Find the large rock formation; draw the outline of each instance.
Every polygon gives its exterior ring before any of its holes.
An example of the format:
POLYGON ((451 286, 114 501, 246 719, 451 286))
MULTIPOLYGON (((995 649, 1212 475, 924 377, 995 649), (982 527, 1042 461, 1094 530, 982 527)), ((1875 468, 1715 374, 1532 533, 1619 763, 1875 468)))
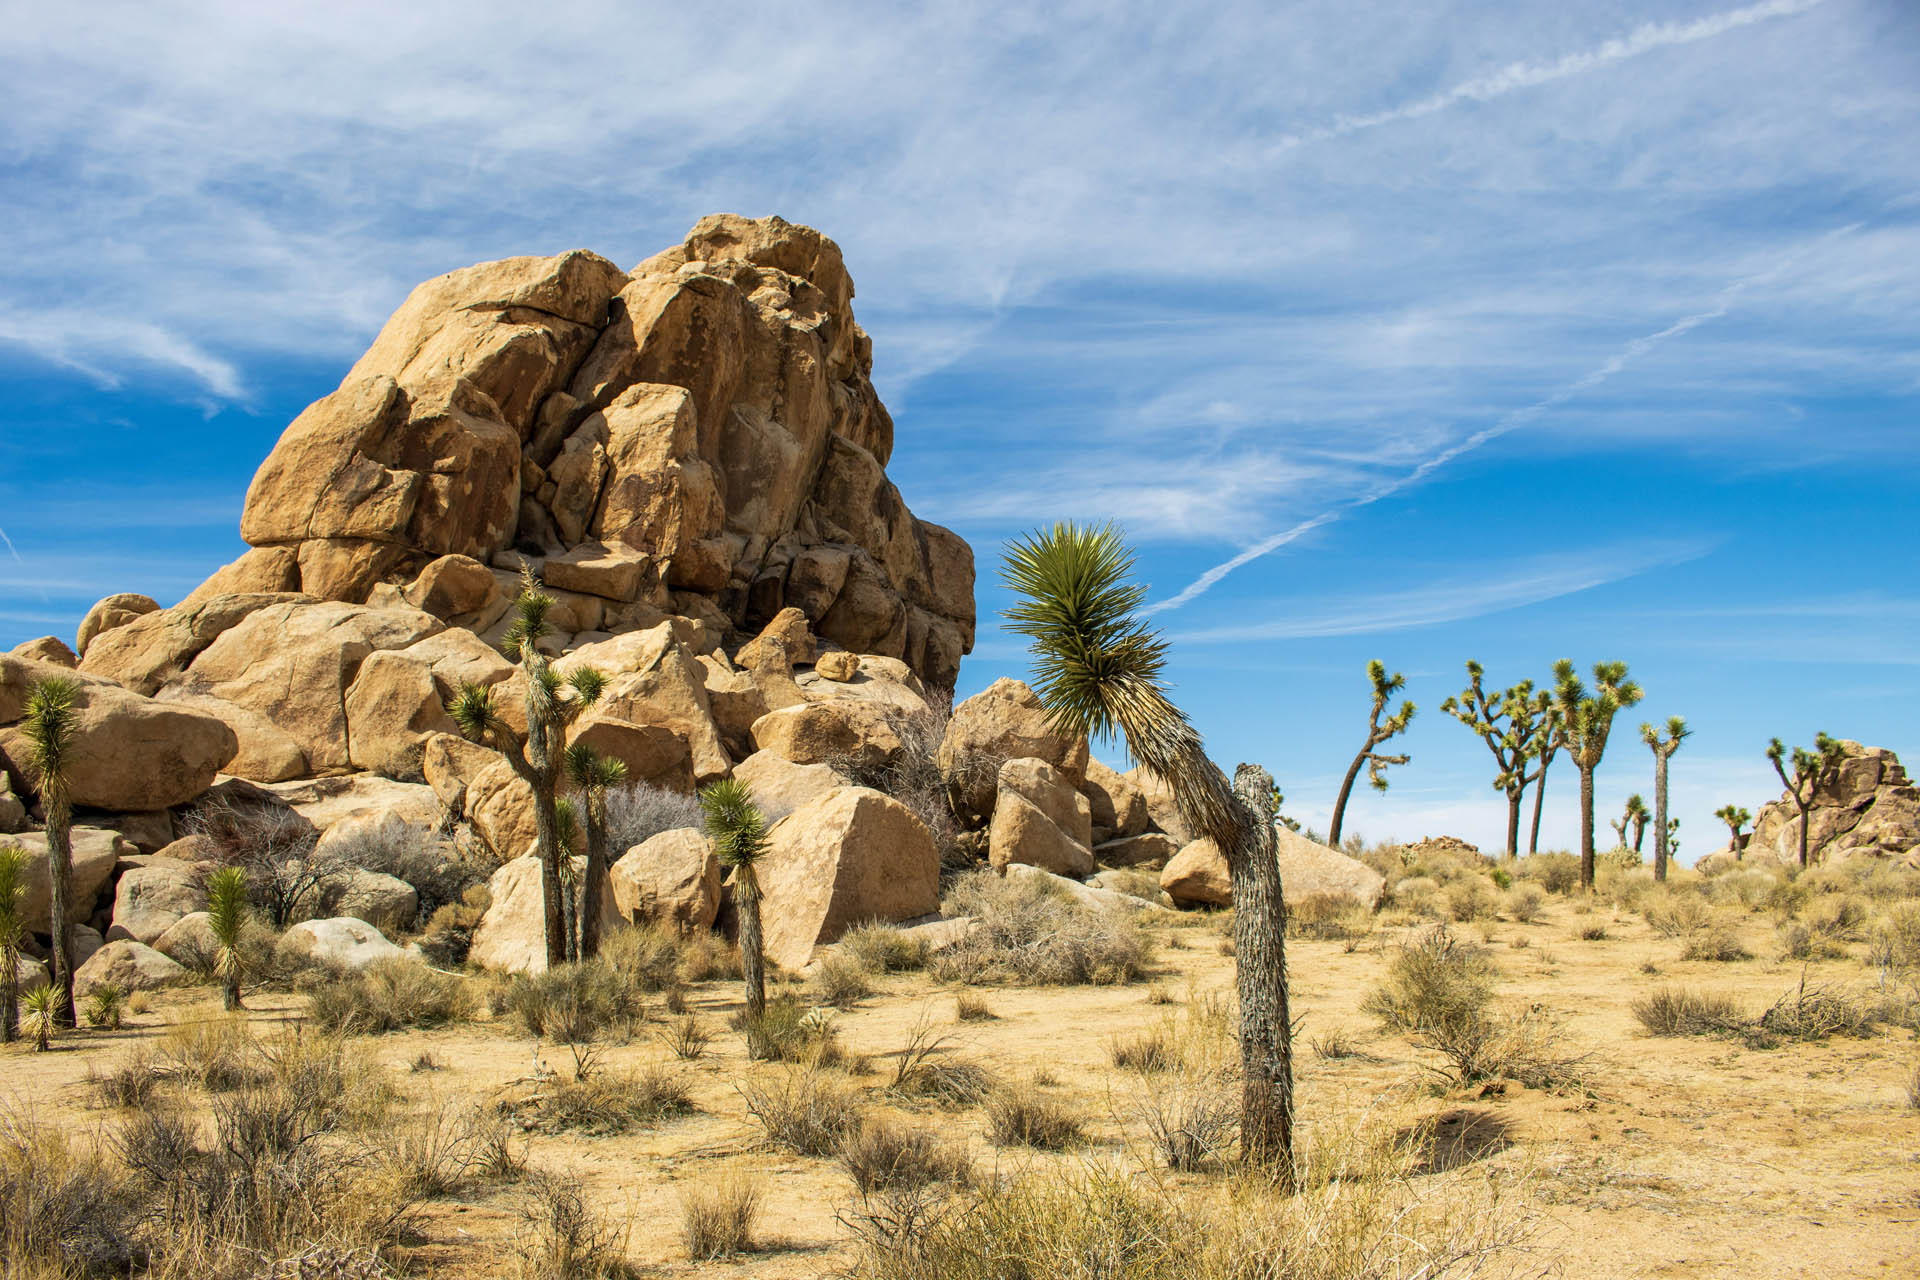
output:
MULTIPOLYGON (((1857 857, 1883 857, 1920 867, 1920 789, 1913 786, 1896 755, 1889 750, 1842 740, 1840 762, 1823 772, 1813 789, 1808 828, 1809 863, 1813 865, 1857 857)), ((1743 857, 1799 866, 1799 810, 1784 791, 1780 798, 1763 806, 1756 815, 1743 857)))

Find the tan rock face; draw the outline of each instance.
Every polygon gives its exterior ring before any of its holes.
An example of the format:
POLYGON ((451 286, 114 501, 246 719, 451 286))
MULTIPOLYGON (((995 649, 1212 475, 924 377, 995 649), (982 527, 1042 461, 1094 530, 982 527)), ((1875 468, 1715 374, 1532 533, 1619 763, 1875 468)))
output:
POLYGON ((1151 825, 1183 845, 1192 841, 1193 835, 1180 814, 1167 783, 1142 765, 1120 776, 1135 787, 1146 800, 1151 825))
POLYGON ((955 708, 938 754, 939 764, 967 808, 982 822, 991 816, 1000 763, 1012 759, 1038 759, 1061 771, 1075 788, 1085 781, 1088 756, 1086 739, 1058 734, 1048 724, 1047 714, 1037 695, 1024 682, 1003 678, 955 708))
POLYGON ((859 672, 859 656, 843 650, 820 655, 815 664, 815 671, 825 679, 839 683, 844 683, 853 679, 859 672))
POLYGON ((183 966, 155 949, 132 939, 108 941, 74 971, 75 999, 83 999, 97 987, 110 984, 125 992, 156 989, 184 981, 189 974, 183 966))
POLYGON ((733 777, 748 787, 758 807, 771 819, 778 819, 846 785, 845 781, 825 764, 797 764, 772 751, 760 751, 752 754, 735 767, 733 777))
MULTIPOLYGON (((72 871, 72 900, 68 914, 71 922, 85 921, 92 914, 97 897, 110 878, 117 860, 134 849, 111 831, 77 826, 71 833, 72 871)), ((50 932, 51 877, 46 838, 42 832, 26 832, 9 838, 27 854, 22 913, 27 931, 44 935, 50 932)))
POLYGON ((430 665, 403 652, 383 651, 370 654, 360 667, 345 698, 349 761, 354 767, 403 781, 423 781, 422 762, 426 738, 435 734, 457 732, 457 727, 447 713, 430 665))
POLYGON ((1116 867, 1163 867, 1177 855, 1181 846, 1170 837, 1160 832, 1143 832, 1137 835, 1120 838, 1095 845, 1093 851, 1096 862, 1116 867))
MULTIPOLYGON (((491 904, 474 936, 469 958, 471 964, 496 972, 540 973, 548 968, 540 884, 540 860, 528 855, 503 864, 490 879, 491 904)), ((624 923, 611 894, 604 894, 601 928, 603 936, 624 923)), ((576 867, 584 873, 585 859, 576 859, 576 867)))
MULTIPOLYGON (((67 779, 75 805, 114 811, 160 810, 189 802, 206 790, 238 750, 238 739, 223 721, 191 708, 153 701, 99 680, 82 679, 75 703, 75 740, 67 779)), ((72 673, 60 667, 0 655, 0 724, 17 726, 0 729, 0 753, 15 776, 26 778, 27 745, 16 723, 24 712, 27 693, 35 682, 50 677, 72 678, 72 673)))
POLYGON ((777 823, 769 834, 770 846, 758 872, 763 893, 762 914, 768 958, 785 969, 804 967, 814 947, 835 941, 850 927, 868 921, 901 921, 934 912, 939 902, 939 855, 925 826, 899 802, 868 788, 843 788, 804 806, 777 823))
POLYGON ((242 593, 192 597, 173 608, 141 616, 95 638, 82 658, 81 671, 117 681, 134 691, 151 696, 180 677, 190 664, 225 632, 259 609, 306 600, 295 593, 242 593))
MULTIPOLYGON (((1841 763, 1823 773, 1813 791, 1808 823, 1810 864, 1864 856, 1920 864, 1920 806, 1920 791, 1909 784, 1906 772, 1894 752, 1843 740, 1841 763)), ((1779 799, 1760 807, 1743 857, 1793 866, 1799 865, 1799 812, 1784 791, 1779 799)))
POLYGON ((554 669, 564 675, 581 666, 594 667, 611 678, 593 713, 635 725, 662 726, 676 733, 686 745, 694 779, 700 785, 727 775, 732 763, 707 701, 704 669, 676 636, 671 624, 662 623, 647 631, 635 632, 574 650, 554 663, 554 669))
POLYGON ((710 930, 718 912, 722 888, 722 870, 709 840, 699 831, 679 828, 657 834, 619 857, 610 870, 611 895, 621 916, 634 923, 657 921, 670 924, 685 932, 710 930))
POLYGON ((1102 843, 1145 833, 1153 822, 1144 792, 1128 778, 1096 759, 1089 758, 1082 790, 1090 803, 1095 843, 1102 843))
POLYGON ((134 593, 121 593, 106 597, 96 603, 84 617, 76 635, 75 649, 83 655, 97 636, 159 609, 159 605, 150 597, 134 593))
POLYGON ((1077 792, 1060 771, 1038 759, 1016 759, 1005 762, 998 773, 999 789, 989 833, 989 863, 999 870, 1014 864, 1038 867, 1058 875, 1081 877, 1094 871, 1094 860, 1090 845, 1091 823, 1088 800, 1077 792))
POLYGON ((402 958, 406 953, 383 935, 376 927, 359 919, 336 917, 293 924, 281 937, 275 950, 284 962, 338 970, 359 970, 380 960, 402 958))
POLYGON ((150 945, 183 917, 206 908, 206 894, 197 871, 186 864, 174 863, 131 868, 122 874, 116 887, 112 923, 106 934, 108 943, 126 938, 150 945))
POLYGON ((1160 888, 1177 903, 1220 906, 1230 906, 1232 901, 1231 877, 1225 858, 1213 840, 1203 838, 1187 844, 1161 871, 1160 888))
POLYGON ((885 473, 894 427, 871 385, 872 345, 851 314, 852 286, 833 242, 802 226, 723 215, 703 220, 682 244, 625 273, 590 253, 502 260, 451 273, 417 287, 335 392, 310 406, 288 429, 254 478, 241 525, 245 539, 280 558, 230 574, 227 585, 291 587, 328 599, 361 604, 377 583, 411 584, 409 599, 448 621, 465 614, 419 578, 432 560, 455 555, 483 563, 516 546, 550 558, 555 585, 621 602, 643 597, 652 581, 718 601, 729 628, 750 633, 788 607, 845 648, 904 659, 929 682, 948 689, 974 634, 972 553, 961 538, 914 518, 885 473))
POLYGON ((442 733, 430 736, 423 747, 423 775, 438 799, 456 816, 465 816, 469 785, 480 773, 496 764, 504 764, 504 759, 497 751, 467 741, 455 734, 442 733))
MULTIPOLYGON (((1377 908, 1385 887, 1385 879, 1365 864, 1286 829, 1276 828, 1276 850, 1284 895, 1291 902, 1318 895, 1345 897, 1370 910, 1377 908)), ((1188 844, 1161 872, 1161 888, 1178 903, 1232 906, 1231 878, 1225 858, 1212 840, 1202 839, 1188 844)))
POLYGON ((9 651, 10 655, 32 661, 58 666, 70 670, 78 669, 79 659, 73 650, 57 637, 49 635, 21 643, 9 651))
POLYGON ((515 858, 535 847, 537 835, 533 790, 504 759, 497 759, 472 779, 466 790, 466 817, 499 858, 515 858))
POLYGON ((877 769, 894 761, 906 745, 901 735, 900 712, 879 702, 848 698, 816 702, 804 702, 772 711, 755 723, 751 735, 756 751, 770 751, 796 764, 827 764, 845 761, 863 769, 877 769))

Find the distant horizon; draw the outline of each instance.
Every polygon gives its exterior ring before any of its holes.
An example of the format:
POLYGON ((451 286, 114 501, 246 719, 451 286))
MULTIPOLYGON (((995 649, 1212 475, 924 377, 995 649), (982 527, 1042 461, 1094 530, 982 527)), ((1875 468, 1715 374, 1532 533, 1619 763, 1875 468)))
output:
MULTIPOLYGON (((1507 817, 1484 746, 1439 709, 1477 658, 1491 687, 1549 679, 1553 660, 1625 659, 1646 700, 1622 713, 1598 777, 1597 845, 1631 791, 1653 799, 1639 723, 1684 715, 1695 733, 1671 763, 1682 863, 1726 844, 1713 810, 1777 798, 1766 741, 1810 746, 1817 731, 1906 754, 1920 694, 1920 600, 1908 567, 1920 520, 1920 11, 1884 0, 1641 3, 1572 11, 1483 2, 1418 14, 1391 4, 1276 13, 1255 4, 1038 13, 990 6, 858 14, 808 8, 720 34, 682 12, 581 4, 562 58, 549 23, 500 5, 468 30, 387 14, 373 49, 352 6, 303 16, 208 4, 193 21, 138 10, 81 30, 57 12, 23 12, 0 59, 14 83, 0 204, 14 233, 0 331, 0 649, 51 632, 70 642, 88 605, 118 590, 174 602, 235 554, 246 483, 288 421, 338 381, 414 284, 477 261, 587 247, 630 269, 711 212, 778 213, 840 243, 898 438, 888 472, 916 515, 959 531, 975 547, 980 632, 955 698, 1028 670, 996 572, 1006 539, 1059 518, 1117 520, 1138 550, 1180 701, 1223 766, 1255 759, 1275 773, 1291 816, 1321 832, 1366 723, 1368 658, 1405 673, 1418 711, 1385 795, 1357 787, 1345 827, 1369 841, 1455 835, 1497 852, 1507 817), (476 90, 472 72, 504 47, 528 52, 517 75, 476 90)), ((1562 756, 1550 771, 1542 848, 1575 848, 1576 773, 1562 756)))

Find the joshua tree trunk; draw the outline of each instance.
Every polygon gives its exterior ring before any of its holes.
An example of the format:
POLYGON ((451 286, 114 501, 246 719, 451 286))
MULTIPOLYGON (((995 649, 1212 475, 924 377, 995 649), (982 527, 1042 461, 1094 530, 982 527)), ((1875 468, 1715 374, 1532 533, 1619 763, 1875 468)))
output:
POLYGON ((1799 802, 1796 795, 1796 804, 1799 810, 1798 833, 1798 858, 1800 869, 1805 870, 1809 865, 1810 805, 1799 802))
POLYGON ((1543 756, 1537 778, 1535 792, 1528 851, 1529 855, 1537 854, 1542 820, 1543 800, 1548 768, 1551 756, 1543 756))
POLYGON ((1329 847, 1339 850, 1345 808, 1348 802, 1351 790, 1368 755, 1364 750, 1360 755, 1356 756, 1345 776, 1337 797, 1329 828, 1327 842, 1329 847))
POLYGON ((749 866, 736 870, 735 892, 734 896, 739 918, 739 943, 746 1000, 747 1026, 756 1035, 765 1010, 765 985, 760 894, 757 878, 749 866))
POLYGON ((1653 825, 1655 836, 1655 862, 1654 873, 1656 882, 1664 882, 1667 877, 1669 854, 1669 835, 1667 823, 1668 799, 1668 755, 1656 750, 1654 754, 1656 763, 1653 825))
POLYGON ((1595 885, 1594 804, 1594 772, 1591 766, 1580 765, 1579 769, 1580 779, 1580 877, 1582 887, 1590 891, 1595 885))
POLYGON ((1524 787, 1518 790, 1510 790, 1507 795, 1509 808, 1506 847, 1506 859, 1510 861, 1517 860, 1521 809, 1524 791, 1524 787))
POLYGON ((1241 857, 1229 861, 1234 906, 1237 992, 1242 1012, 1242 1148, 1246 1159, 1261 1167, 1279 1162, 1291 1173, 1293 1109, 1289 1002, 1284 944, 1286 921, 1284 895, 1277 865, 1271 798, 1271 777, 1255 766, 1242 766, 1236 773, 1235 794, 1252 813, 1266 818, 1248 825, 1241 857))
POLYGON ((600 924, 607 874, 607 830, 604 815, 595 816, 595 803, 589 800, 586 820, 587 834, 587 858, 580 898, 578 930, 580 959, 587 960, 597 955, 600 939, 600 924))
POLYGON ((18 956, 10 956, 7 962, 7 971, 0 979, 0 1043, 12 1043, 17 1041, 19 1036, 18 956))
POLYGON ((72 884, 71 815, 69 806, 63 799, 47 802, 45 832, 49 853, 51 887, 49 909, 51 985, 65 997, 54 1016, 60 1025, 71 1027, 76 1025, 73 1002, 74 978, 72 926, 69 917, 73 895, 72 884))

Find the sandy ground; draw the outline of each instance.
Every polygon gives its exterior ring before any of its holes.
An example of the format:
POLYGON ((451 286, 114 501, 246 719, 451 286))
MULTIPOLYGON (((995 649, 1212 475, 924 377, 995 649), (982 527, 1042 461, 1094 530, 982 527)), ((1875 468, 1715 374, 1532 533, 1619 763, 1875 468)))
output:
MULTIPOLYGON (((1403 1088, 1463 1141, 1466 1158, 1529 1171, 1542 1219, 1531 1262, 1568 1277, 1815 1277, 1920 1275, 1920 1113, 1908 1108, 1904 1082, 1920 1056, 1910 1032, 1759 1051, 1719 1039, 1650 1039, 1629 1012, 1632 999, 1666 982, 1734 991, 1756 1011, 1801 981, 1802 965, 1775 961, 1765 919, 1755 917, 1748 943, 1763 958, 1737 963, 1681 962, 1679 943, 1654 936, 1636 915, 1578 915, 1558 900, 1532 925, 1498 921, 1487 930, 1508 1001, 1535 1003, 1564 1018, 1572 1047, 1588 1053, 1585 1089, 1439 1092, 1425 1085, 1427 1057, 1358 1011, 1406 927, 1385 927, 1350 952, 1341 942, 1290 941, 1295 1013, 1305 1012, 1299 1058, 1303 1108, 1356 1105, 1403 1088), (1357 1046, 1356 1056, 1324 1060, 1304 1043, 1338 1028, 1357 1046), (1606 920, 1605 939, 1577 940, 1576 927, 1606 920)), ((630 1258, 652 1274, 718 1273, 766 1279, 827 1274, 847 1262, 849 1181, 833 1160, 795 1157, 766 1147, 734 1084, 785 1069, 746 1061, 742 1039, 725 1021, 740 1006, 737 983, 707 983, 693 990, 690 1003, 715 1037, 707 1055, 688 1065, 699 1113, 620 1138, 530 1137, 531 1164, 579 1175, 601 1206, 627 1222, 630 1258), (763 1181, 760 1251, 734 1262, 690 1265, 679 1235, 681 1192, 740 1166, 763 1181)), ((923 1019, 950 1036, 950 1048, 1010 1078, 1041 1076, 1086 1116, 1095 1146, 1123 1157, 1141 1141, 1133 1099, 1154 1080, 1110 1065, 1111 1041, 1179 1013, 1181 1003, 1230 988, 1233 966, 1212 926, 1161 929, 1153 983, 1114 988, 984 989, 994 1020, 956 1023, 953 993, 916 974, 877 979, 877 994, 838 1018, 842 1040, 874 1065, 854 1082, 877 1089, 891 1077, 892 1058, 923 1019), (1154 986, 1177 1003, 1154 1003, 1154 986)), ((80 1130, 111 1121, 85 1082, 176 1021, 217 1016, 217 1002, 203 990, 162 993, 121 1032, 80 1032, 49 1054, 7 1050, 0 1096, 80 1130)), ((458 1107, 490 1099, 534 1070, 534 1045, 501 1026, 480 1024, 356 1041, 394 1071, 410 1108, 458 1107), (424 1051, 441 1069, 409 1071, 424 1051)), ((480 1277, 502 1274, 503 1245, 519 1227, 517 1193, 508 1188, 431 1204, 406 1255, 413 1274, 480 1277)), ((984 1166, 1013 1159, 986 1143, 980 1112, 920 1110, 921 1121, 968 1143, 984 1166)), ((248 1017, 262 1030, 301 1015, 300 996, 258 992, 248 1017)), ((673 1060, 659 1039, 647 1035, 603 1054, 611 1069, 673 1060)), ((1859 960, 1827 960, 1804 967, 1811 982, 1868 982, 1859 960)), ((544 1046, 546 1064, 567 1071, 567 1051, 544 1046)))

